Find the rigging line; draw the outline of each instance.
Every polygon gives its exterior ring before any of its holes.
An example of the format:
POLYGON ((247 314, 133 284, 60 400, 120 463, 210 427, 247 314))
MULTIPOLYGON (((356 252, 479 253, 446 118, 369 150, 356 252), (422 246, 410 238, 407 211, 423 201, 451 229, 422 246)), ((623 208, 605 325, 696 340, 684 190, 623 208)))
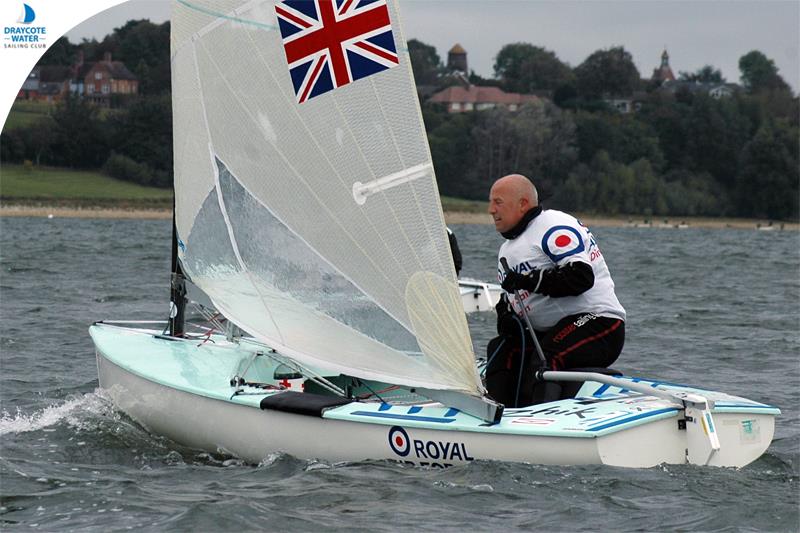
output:
POLYGON ((253 20, 245 19, 228 15, 195 5, 185 0, 177 0, 177 2, 190 9, 218 19, 224 19, 229 21, 236 22, 257 27, 263 29, 274 31, 278 29, 278 27, 273 25, 267 24, 253 20))
POLYGON ((357 379, 357 382, 364 386, 366 388, 376 397, 384 404, 390 405, 383 398, 361 379, 357 379))
POLYGON ((309 379, 313 381, 322 387, 334 393, 343 397, 347 397, 345 391, 319 374, 289 358, 285 358, 270 348, 264 355, 280 363, 289 366, 303 374, 307 375, 309 379))
POLYGON ((268 307, 264 302, 264 297, 256 283, 255 283, 249 270, 245 265, 240 253, 227 212, 225 207, 219 180, 219 169, 213 149, 211 132, 209 128, 208 116, 205 104, 205 95, 201 78, 197 54, 197 48, 193 40, 193 54, 199 90, 200 90, 200 100, 207 134, 209 143, 208 148, 209 148, 217 198, 226 227, 229 235, 230 243, 233 249, 235 255, 246 277, 249 278, 251 284, 260 296, 259 300, 282 342, 285 342, 283 335, 278 325, 268 307))

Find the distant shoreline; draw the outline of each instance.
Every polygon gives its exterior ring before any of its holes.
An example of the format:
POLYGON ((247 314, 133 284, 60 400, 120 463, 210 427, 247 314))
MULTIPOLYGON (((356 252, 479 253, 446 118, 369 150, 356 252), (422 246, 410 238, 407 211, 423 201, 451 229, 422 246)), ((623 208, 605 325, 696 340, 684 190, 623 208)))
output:
MULTIPOLYGON (((800 224, 791 222, 781 222, 753 219, 692 217, 660 217, 624 216, 616 217, 596 215, 578 215, 582 222, 591 227, 674 228, 688 227, 693 228, 740 229, 787 230, 796 231, 800 230, 800 224)), ((76 207, 12 204, 0 204, 0 217, 84 218, 113 219, 170 219, 172 215, 172 208, 155 207, 151 208, 131 207, 76 207)), ((445 211, 446 224, 492 224, 491 217, 487 214, 457 211, 445 211)))

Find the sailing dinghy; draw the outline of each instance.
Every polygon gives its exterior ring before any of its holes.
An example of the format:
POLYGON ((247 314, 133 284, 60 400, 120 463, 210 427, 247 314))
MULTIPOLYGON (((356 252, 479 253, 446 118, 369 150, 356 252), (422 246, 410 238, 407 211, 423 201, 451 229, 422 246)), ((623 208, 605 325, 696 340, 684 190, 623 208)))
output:
POLYGON ((89 328, 96 348, 100 386, 121 409, 152 432, 196 448, 226 452, 256 463, 275 451, 332 461, 392 459, 419 465, 443 466, 482 460, 561 464, 601 463, 641 468, 667 462, 741 467, 758 458, 771 443, 777 408, 726 394, 600 372, 544 372, 541 378, 560 384, 558 397, 539 405, 507 410, 486 396, 475 359, 450 252, 431 160, 396 3, 384 0, 301 1, 177 0, 173 5, 171 49, 176 203, 173 242, 172 311, 167 325, 99 322, 89 328), (204 326, 185 321, 187 298, 209 319, 204 326))
POLYGON ((463 278, 458 281, 459 288, 463 307, 466 313, 493 311, 500 298, 502 291, 502 286, 495 284, 471 279, 463 278))

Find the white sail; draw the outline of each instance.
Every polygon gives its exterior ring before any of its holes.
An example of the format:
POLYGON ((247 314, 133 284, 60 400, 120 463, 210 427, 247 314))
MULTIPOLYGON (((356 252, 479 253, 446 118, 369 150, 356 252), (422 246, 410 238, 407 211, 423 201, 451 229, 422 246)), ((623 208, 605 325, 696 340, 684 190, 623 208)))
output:
POLYGON ((351 375, 405 385, 478 394, 482 391, 459 293, 406 45, 398 21, 397 5, 383 0, 286 1, 176 0, 172 18, 172 69, 176 215, 182 265, 191 278, 234 323, 299 361, 351 375), (301 41, 326 24, 323 9, 335 13, 328 18, 346 29, 317 33, 315 38, 301 41), (391 27, 372 28, 361 21, 386 16, 391 27), (319 35, 328 40, 320 49, 319 35))

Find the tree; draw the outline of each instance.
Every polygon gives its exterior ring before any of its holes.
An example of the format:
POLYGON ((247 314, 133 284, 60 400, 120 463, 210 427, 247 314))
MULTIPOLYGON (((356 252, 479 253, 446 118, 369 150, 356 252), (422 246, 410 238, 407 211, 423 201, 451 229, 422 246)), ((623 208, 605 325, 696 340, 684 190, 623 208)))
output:
POLYGON ((110 119, 112 129, 115 133, 113 143, 116 152, 131 159, 139 164, 144 164, 153 170, 152 185, 166 187, 171 185, 172 165, 172 126, 171 101, 168 95, 140 97, 122 113, 110 119))
POLYGON ((580 160, 587 163, 591 161, 597 151, 603 150, 607 152, 614 161, 629 164, 640 159, 647 159, 653 167, 660 169, 664 162, 664 157, 659 146, 659 139, 654 129, 647 123, 639 120, 633 115, 622 115, 618 113, 592 113, 580 112, 575 115, 577 138, 577 144, 580 160))
POLYGON ((81 100, 77 96, 69 95, 52 112, 54 138, 52 149, 54 164, 77 168, 97 168, 105 161, 109 154, 108 137, 105 125, 99 118, 99 112, 98 108, 81 100))
POLYGON ((451 114, 434 106, 427 105, 422 109, 426 126, 428 130, 428 140, 440 193, 444 195, 468 198, 485 198, 487 191, 480 192, 474 183, 469 183, 468 170, 473 164, 475 152, 471 135, 471 131, 477 117, 477 113, 457 113, 451 114))
POLYGON ((495 179, 509 173, 521 173, 535 180, 541 196, 548 197, 560 186, 576 159, 576 152, 574 147, 575 127, 570 116, 548 101, 538 100, 523 106, 516 112, 510 112, 502 107, 478 113, 477 123, 472 131, 472 142, 475 152, 474 159, 468 170, 467 178, 471 184, 472 198, 484 198, 491 182, 495 179))
POLYGON ((154 24, 147 20, 129 21, 121 28, 116 28, 113 37, 118 43, 118 47, 115 58, 126 63, 129 67, 133 67, 134 72, 140 80, 139 91, 143 94, 157 94, 170 90, 170 60, 169 56, 170 42, 170 22, 165 22, 159 25, 154 24))
POLYGON ((778 69, 772 60, 768 58, 760 51, 754 50, 742 56, 739 60, 739 67, 741 74, 741 80, 746 89, 751 93, 755 93, 761 90, 789 90, 789 87, 778 73, 778 69))
POLYGON ((645 123, 651 127, 659 141, 659 148, 664 157, 666 169, 682 168, 688 164, 687 141, 689 137, 689 123, 692 112, 691 106, 683 102, 677 101, 664 94, 654 93, 647 100, 642 107, 641 112, 637 113, 637 119, 645 123))
POLYGON ((582 63, 575 70, 578 91, 581 96, 588 99, 596 99, 601 98, 605 95, 618 96, 625 96, 630 95, 640 87, 640 75, 629 53, 622 47, 615 47, 607 50, 599 50, 594 52, 582 63))
POLYGON ((499 52, 495 60, 494 68, 495 76, 501 80, 504 89, 511 92, 527 93, 544 90, 554 91, 560 87, 574 83, 574 75, 569 66, 558 59, 554 52, 526 43, 506 44, 499 52))
POLYGON ((740 172, 737 178, 737 193, 740 212, 745 215, 775 219, 798 219, 798 184, 800 184, 800 157, 798 143, 798 129, 779 124, 772 120, 768 120, 761 127, 753 138, 743 149, 739 166, 740 172))
POLYGON ((435 85, 443 69, 441 60, 436 51, 435 47, 424 43, 416 39, 410 39, 407 43, 416 85, 435 85))
POLYGON ((722 76, 722 72, 710 65, 706 65, 692 73, 680 71, 679 78, 681 81, 685 81, 707 83, 726 83, 726 79, 722 76))
POLYGON ((51 65, 70 66, 75 62, 78 46, 70 43, 67 37, 61 37, 52 44, 43 55, 37 63, 41 65, 51 65))
POLYGON ((689 168, 696 172, 708 172, 725 188, 732 187, 738 171, 738 157, 751 135, 751 125, 747 116, 740 110, 737 99, 727 98, 717 100, 707 95, 699 94, 694 97, 687 125, 686 151, 690 161, 689 168))

